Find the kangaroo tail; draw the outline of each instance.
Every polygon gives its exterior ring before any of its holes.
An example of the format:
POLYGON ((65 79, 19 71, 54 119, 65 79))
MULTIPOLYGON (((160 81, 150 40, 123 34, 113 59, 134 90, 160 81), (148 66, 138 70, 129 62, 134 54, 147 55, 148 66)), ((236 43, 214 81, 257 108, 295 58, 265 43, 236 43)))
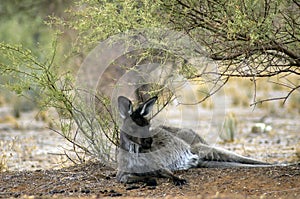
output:
POLYGON ((261 161, 254 159, 242 156, 230 151, 216 147, 211 146, 203 144, 198 144, 194 146, 193 145, 192 152, 199 155, 199 167, 201 167, 207 165, 207 167, 222 167, 223 164, 226 167, 259 167, 264 165, 271 166, 272 166, 272 164, 261 161), (212 162, 209 165, 208 162, 212 162), (257 166, 252 166, 255 165, 257 166))
POLYGON ((229 162, 211 161, 200 161, 199 160, 198 167, 207 168, 225 168, 240 167, 255 168, 268 167, 272 167, 275 165, 269 164, 249 164, 233 162, 229 162))

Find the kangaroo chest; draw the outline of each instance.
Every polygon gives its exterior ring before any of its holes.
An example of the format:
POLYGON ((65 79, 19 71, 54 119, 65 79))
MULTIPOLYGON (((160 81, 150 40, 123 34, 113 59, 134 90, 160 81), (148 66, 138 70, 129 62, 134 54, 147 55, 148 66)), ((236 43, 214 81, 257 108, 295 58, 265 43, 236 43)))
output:
POLYGON ((189 145, 181 139, 166 131, 162 129, 156 130, 158 129, 153 129, 159 132, 153 136, 153 141, 151 149, 151 153, 155 156, 157 156, 161 157, 161 161, 163 164, 163 166, 171 170, 183 170, 188 169, 197 165, 198 161, 198 156, 192 153, 189 145))
POLYGON ((152 144, 150 149, 142 151, 144 153, 131 153, 127 151, 120 149, 118 156, 119 165, 120 169, 126 170, 126 172, 139 174, 152 173, 158 170, 166 168, 172 171, 179 170, 185 170, 197 166, 198 162, 198 156, 192 153, 189 145, 181 139, 177 137, 165 130, 161 129, 153 129, 158 132, 154 134, 152 144))

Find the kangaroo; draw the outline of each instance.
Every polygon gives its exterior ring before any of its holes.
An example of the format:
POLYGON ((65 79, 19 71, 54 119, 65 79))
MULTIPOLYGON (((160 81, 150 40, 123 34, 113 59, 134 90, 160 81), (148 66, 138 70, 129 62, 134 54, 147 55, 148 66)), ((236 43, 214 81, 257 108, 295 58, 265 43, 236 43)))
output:
POLYGON ((190 168, 201 167, 262 167, 271 166, 271 164, 242 156, 227 150, 208 145, 208 143, 194 131, 190 129, 161 126, 150 130, 150 122, 146 117, 151 111, 158 97, 153 97, 148 100, 133 110, 132 101, 121 95, 118 99, 118 107, 123 123, 120 129, 120 145, 117 158, 118 162, 117 180, 122 183, 149 182, 157 184, 154 177, 163 177, 170 178, 176 186, 186 184, 186 180, 173 175, 173 171, 180 170, 186 170, 190 168))
MULTIPOLYGON (((123 123, 120 129, 120 146, 117 158, 118 162, 117 181, 124 183, 132 183, 142 181, 156 184, 154 177, 166 177, 172 179, 175 185, 181 185, 186 183, 186 180, 176 177, 172 172, 165 164, 164 156, 157 155, 157 152, 151 154, 151 147, 153 143, 153 136, 151 134, 149 121, 145 118, 151 111, 154 104, 158 97, 153 97, 141 105, 135 110, 133 112, 133 106, 131 101, 125 97, 121 96, 118 99, 118 107, 123 123)), ((193 156, 191 152, 189 152, 191 156, 193 156)))

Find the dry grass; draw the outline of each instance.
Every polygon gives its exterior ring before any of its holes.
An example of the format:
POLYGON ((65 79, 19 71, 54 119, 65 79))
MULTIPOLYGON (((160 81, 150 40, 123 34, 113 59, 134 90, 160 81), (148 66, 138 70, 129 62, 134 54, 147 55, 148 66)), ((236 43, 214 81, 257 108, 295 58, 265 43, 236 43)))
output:
MULTIPOLYGON (((300 78, 296 76, 291 76, 288 80, 284 79, 278 79, 277 77, 265 78, 256 79, 255 83, 249 79, 245 78, 244 79, 238 78, 231 78, 228 82, 223 88, 227 98, 229 102, 229 107, 251 108, 250 105, 257 101, 266 100, 264 99, 286 96, 290 90, 289 86, 296 85, 300 85, 300 78)), ((266 110, 270 114, 277 114, 281 112, 285 112, 291 114, 296 115, 300 113, 300 93, 296 90, 289 97, 285 104, 283 104, 283 100, 278 100, 265 102, 256 104, 255 108, 266 110)), ((197 93, 199 99, 203 98, 209 92, 205 84, 201 84, 196 87, 197 93)), ((201 104, 203 108, 208 109, 213 109, 214 106, 212 101, 208 99, 201 104)))
POLYGON ((0 94, 0 107, 5 105, 6 102, 4 97, 0 94))

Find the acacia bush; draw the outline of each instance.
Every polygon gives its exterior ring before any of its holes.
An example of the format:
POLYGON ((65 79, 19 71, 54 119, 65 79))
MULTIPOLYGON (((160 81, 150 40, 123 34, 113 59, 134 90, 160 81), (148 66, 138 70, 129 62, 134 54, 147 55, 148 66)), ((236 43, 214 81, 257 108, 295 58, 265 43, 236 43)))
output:
MULTIPOLYGON (((209 57, 218 64, 218 71, 212 72, 217 77, 213 83, 218 87, 223 87, 231 77, 248 78, 253 82, 254 95, 252 104, 273 100, 281 100, 286 101, 290 95, 295 94, 299 88, 299 82, 290 80, 292 76, 299 76, 300 57, 299 53, 300 39, 300 23, 299 2, 295 0, 283 1, 279 0, 273 1, 254 1, 250 0, 242 1, 235 0, 229 1, 223 0, 211 1, 181 0, 161 1, 137 0, 115 1, 105 0, 101 1, 87 0, 78 1, 76 6, 68 11, 70 19, 52 18, 53 24, 77 31, 78 35, 75 45, 74 51, 89 50, 95 47, 97 43, 113 35, 131 30, 137 30, 151 28, 163 28, 183 32, 205 49, 205 55, 201 50, 194 56, 209 57), (256 99, 256 80, 260 78, 266 78, 277 77, 277 81, 268 81, 289 91, 282 96, 263 99, 256 99)), ((200 72, 190 79, 205 75, 200 72)))

